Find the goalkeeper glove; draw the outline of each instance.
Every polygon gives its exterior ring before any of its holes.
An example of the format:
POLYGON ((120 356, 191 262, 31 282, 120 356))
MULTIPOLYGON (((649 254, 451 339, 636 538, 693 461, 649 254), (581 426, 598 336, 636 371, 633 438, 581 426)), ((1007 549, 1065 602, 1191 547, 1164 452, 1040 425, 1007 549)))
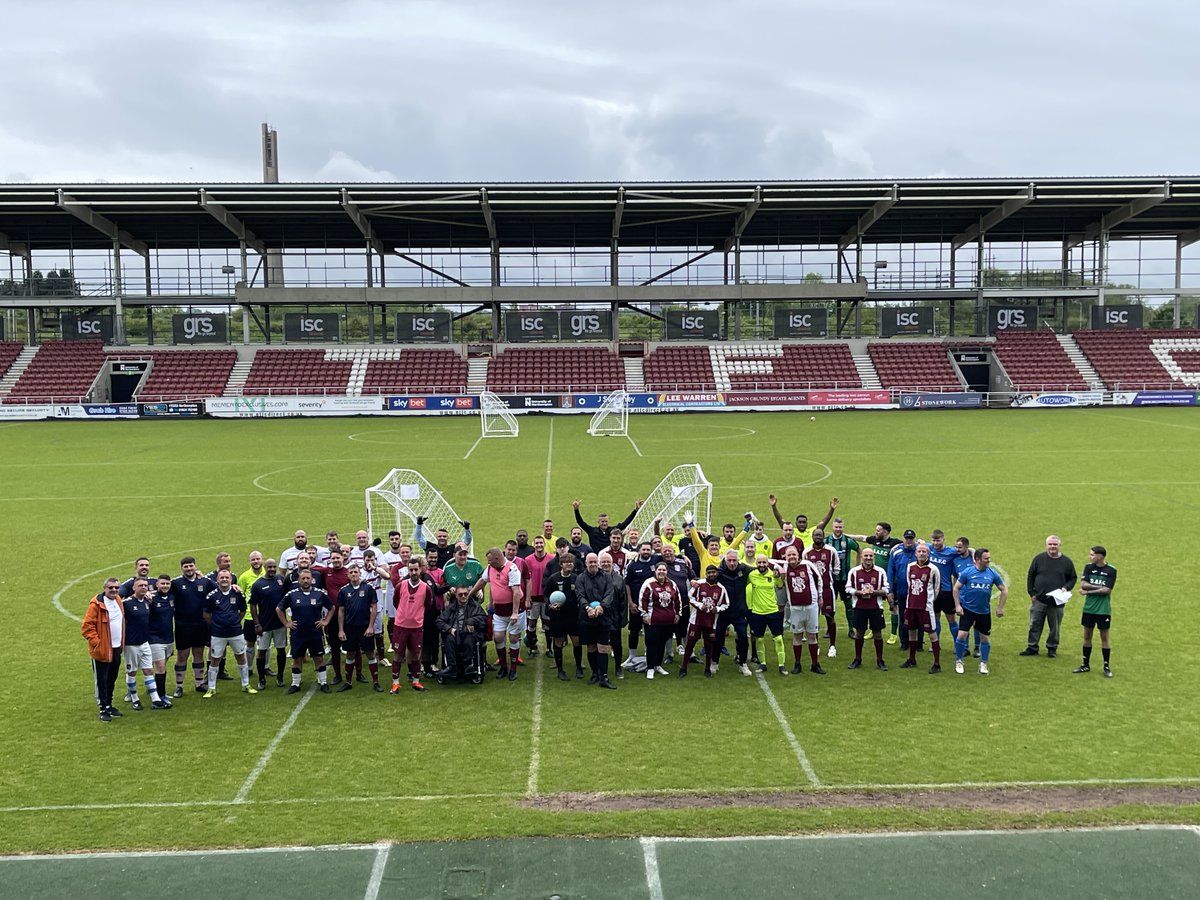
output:
POLYGON ((465 530, 470 530, 470 524, 469 520, 461 520, 460 523, 465 530))
POLYGON ((418 516, 416 519, 416 524, 420 526, 424 524, 426 520, 424 516, 418 516))
POLYGON ((373 539, 372 545, 377 547, 382 544, 382 538, 377 536, 373 539))

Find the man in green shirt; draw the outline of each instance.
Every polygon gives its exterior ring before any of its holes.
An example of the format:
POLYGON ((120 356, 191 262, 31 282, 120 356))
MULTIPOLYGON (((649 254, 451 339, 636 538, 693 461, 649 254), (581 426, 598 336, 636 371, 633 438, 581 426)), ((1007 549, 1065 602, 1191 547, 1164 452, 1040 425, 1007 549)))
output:
POLYGON ((1099 628, 1104 665, 1103 670, 1104 677, 1111 678, 1110 653, 1111 593, 1117 579, 1117 570, 1106 563, 1106 548, 1097 544, 1089 551, 1089 563, 1085 566, 1080 583, 1080 590, 1084 597, 1084 604, 1082 616, 1083 636, 1082 664, 1073 670, 1074 674, 1090 672, 1090 659, 1094 629, 1099 628))
POLYGON ((450 588, 456 588, 462 586, 473 588, 484 572, 483 565, 477 560, 470 558, 467 547, 461 543, 455 547, 453 559, 442 570, 443 579, 446 586, 450 588))

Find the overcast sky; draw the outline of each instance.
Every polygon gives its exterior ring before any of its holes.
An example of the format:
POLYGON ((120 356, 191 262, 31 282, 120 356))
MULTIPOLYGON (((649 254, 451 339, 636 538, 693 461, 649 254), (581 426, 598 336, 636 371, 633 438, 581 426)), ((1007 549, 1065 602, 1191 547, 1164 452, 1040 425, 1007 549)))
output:
POLYGON ((830 2, 556 2, 206 3, 5 4, 5 87, 0 126, 0 181, 260 181, 260 122, 269 121, 279 132, 282 181, 429 181, 880 178, 894 177, 1196 174, 1200 146, 1200 10, 1194 0, 1107 2, 923 0, 834 0, 830 2))

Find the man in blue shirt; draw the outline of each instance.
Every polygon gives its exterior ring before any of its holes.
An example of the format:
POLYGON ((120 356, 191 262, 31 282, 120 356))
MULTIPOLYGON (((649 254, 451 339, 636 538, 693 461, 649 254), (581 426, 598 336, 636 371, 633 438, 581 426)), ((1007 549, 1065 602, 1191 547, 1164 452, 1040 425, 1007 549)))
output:
POLYGON ((935 600, 934 611, 936 619, 935 630, 940 635, 940 617, 943 613, 947 619, 948 633, 953 637, 957 632, 956 616, 953 599, 953 587, 958 575, 952 562, 957 553, 955 547, 946 544, 944 531, 936 529, 931 532, 929 548, 929 562, 938 569, 940 580, 940 590, 935 600))
MULTIPOLYGON (((949 583, 952 587, 964 572, 969 572, 974 569, 974 558, 969 539, 965 536, 959 536, 954 543, 955 555, 951 561, 953 568, 954 576, 949 583)), ((980 634, 976 631, 974 635, 974 657, 979 659, 981 655, 980 646, 980 634)))
POLYGON ((956 662, 955 670, 959 675, 964 672, 963 659, 968 650, 968 635, 973 626, 980 637, 981 659, 979 669, 980 675, 987 675, 990 652, 991 610, 991 594, 993 587, 999 588, 999 598, 996 608, 996 617, 1003 617, 1007 594, 1007 588, 1000 576, 990 565, 990 551, 986 548, 977 548, 973 554, 973 567, 960 575, 953 588, 953 596, 959 621, 959 630, 955 643, 956 662))

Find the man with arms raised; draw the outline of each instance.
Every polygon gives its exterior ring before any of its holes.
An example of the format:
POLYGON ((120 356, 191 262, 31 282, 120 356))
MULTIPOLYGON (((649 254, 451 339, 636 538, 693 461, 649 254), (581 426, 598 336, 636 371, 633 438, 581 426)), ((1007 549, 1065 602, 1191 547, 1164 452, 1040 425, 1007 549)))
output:
MULTIPOLYGON (((825 529, 839 504, 839 499, 835 497, 831 499, 829 509, 818 525, 813 529, 809 528, 807 514, 798 514, 795 518, 794 535, 806 546, 810 546, 813 542, 813 531, 817 528, 825 529)), ((786 520, 777 507, 777 497, 771 493, 768 498, 772 513, 782 530, 786 520)))
MULTIPOLYGON (((593 526, 585 522, 582 517, 579 500, 573 500, 572 504, 576 521, 586 536, 588 544, 598 552, 600 550, 609 545, 609 534, 613 527, 610 525, 607 513, 598 514, 597 524, 593 526)), ((640 498, 635 504, 634 508, 625 519, 618 523, 615 527, 623 532, 636 515, 642 504, 642 500, 640 498)))
MULTIPOLYGON (((437 550, 439 567, 443 567, 448 564, 454 553, 455 546, 449 542, 449 532, 444 528, 439 528, 435 532, 433 541, 426 541, 424 529, 425 517, 417 517, 414 535, 414 545, 424 553, 432 548, 437 550)), ((464 529, 463 537, 457 542, 470 548, 473 542, 473 537, 469 521, 464 520, 459 523, 464 529)))

